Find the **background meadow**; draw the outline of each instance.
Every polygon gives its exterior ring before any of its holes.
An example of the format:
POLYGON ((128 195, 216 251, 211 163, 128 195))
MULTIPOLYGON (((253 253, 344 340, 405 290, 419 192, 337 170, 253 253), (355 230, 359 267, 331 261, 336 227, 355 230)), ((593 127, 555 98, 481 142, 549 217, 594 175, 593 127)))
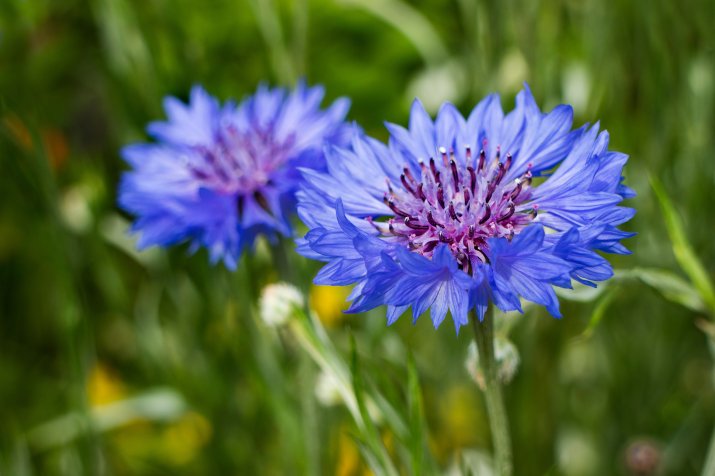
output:
POLYGON ((435 331, 427 318, 412 325, 407 315, 387 329, 381 308, 365 315, 342 315, 347 289, 310 286, 318 265, 293 254, 288 257, 317 314, 315 324, 305 319, 281 330, 268 327, 254 313, 261 288, 280 277, 265 243, 233 273, 209 265, 205 250, 189 256, 186 247, 135 252, 129 217, 116 208, 116 186, 125 167, 117 152, 126 143, 145 140, 144 124, 164 116, 160 102, 167 93, 185 98, 194 83, 223 99, 244 97, 260 82, 291 84, 300 77, 326 86, 328 100, 347 95, 353 103, 349 116, 374 136, 386 140, 383 120, 405 124, 411 100, 418 95, 432 113, 447 99, 467 113, 485 93, 500 92, 506 110, 525 80, 544 110, 566 101, 574 106, 576 124, 598 120, 611 134, 611 148, 630 154, 626 183, 639 193, 628 204, 639 212, 625 228, 639 234, 625 243, 635 254, 612 259, 618 276, 596 290, 563 293, 561 321, 533 306, 522 316, 497 316, 521 354, 518 372, 505 392, 511 423, 517 475, 698 474, 704 467, 715 420, 713 361, 708 338, 715 327, 713 217, 715 187, 715 3, 708 0, 505 0, 217 0, 209 3, 184 0, 2 0, 0 10, 0 475, 140 475, 367 474, 395 469, 402 474, 478 474, 491 440, 481 397, 464 364, 472 335, 446 324, 435 331), (356 398, 351 412, 330 383, 331 374, 344 376, 343 394, 356 398))

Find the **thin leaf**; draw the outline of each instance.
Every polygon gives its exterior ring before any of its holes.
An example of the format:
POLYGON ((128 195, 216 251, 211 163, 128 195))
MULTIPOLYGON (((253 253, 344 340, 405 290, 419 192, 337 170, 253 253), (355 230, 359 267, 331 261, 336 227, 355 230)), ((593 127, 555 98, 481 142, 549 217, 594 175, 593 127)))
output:
POLYGON ((696 312, 709 312, 706 306, 697 290, 688 282, 679 276, 667 270, 654 268, 636 268, 628 273, 635 278, 639 279, 659 292, 667 299, 672 302, 676 303, 696 312))
POLYGON ((613 289, 609 289, 598 302, 592 313, 587 327, 579 337, 582 339, 587 339, 591 337, 595 329, 599 325, 603 318, 615 295, 616 291, 613 289))
POLYGON ((711 315, 715 317, 715 289, 704 267, 693 250, 687 238, 682 221, 661 183, 656 177, 651 176, 651 185, 659 201, 663 215, 664 221, 671 241, 674 254, 680 266, 687 275, 710 310, 711 315))
POLYGON ((364 397, 365 387, 361 374, 359 360, 354 335, 351 335, 351 369, 353 385, 353 389, 360 414, 365 425, 362 435, 365 440, 365 444, 368 445, 380 464, 379 468, 373 468, 379 474, 397 475, 398 473, 389 457, 381 439, 380 434, 371 417, 364 397))
POLYGON ((409 446, 412 463, 412 474, 419 475, 423 473, 424 450, 424 444, 426 440, 422 397, 421 392, 418 375, 414 359, 411 352, 408 357, 407 367, 408 373, 408 400, 410 431, 409 446))

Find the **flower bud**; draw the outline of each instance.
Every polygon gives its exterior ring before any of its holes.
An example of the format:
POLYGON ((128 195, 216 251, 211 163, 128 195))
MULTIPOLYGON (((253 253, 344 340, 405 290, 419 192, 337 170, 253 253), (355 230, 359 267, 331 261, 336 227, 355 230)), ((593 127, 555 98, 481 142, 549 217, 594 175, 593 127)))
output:
POLYGON ((301 309, 304 305, 304 299, 301 293, 295 286, 285 283, 275 283, 265 287, 262 292, 259 305, 261 319, 268 325, 272 327, 277 327, 286 323, 294 314, 297 309, 301 309))
MULTIPOLYGON (((497 368, 497 376, 502 383, 509 383, 513 378, 518 368, 520 361, 518 350, 510 340, 506 338, 497 336, 494 343, 494 349, 497 368)), ((485 386, 483 370, 479 364, 479 355, 476 345, 473 341, 469 346, 467 358, 465 362, 465 366, 470 375, 483 391, 485 386)))

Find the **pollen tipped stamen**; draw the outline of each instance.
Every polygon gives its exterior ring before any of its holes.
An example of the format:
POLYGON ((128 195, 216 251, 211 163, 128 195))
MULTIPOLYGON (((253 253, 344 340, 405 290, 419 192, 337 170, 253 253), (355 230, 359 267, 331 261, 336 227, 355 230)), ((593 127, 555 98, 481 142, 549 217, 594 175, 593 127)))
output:
POLYGON ((472 274, 472 267, 470 257, 465 253, 461 251, 457 253, 456 258, 460 269, 466 272, 470 275, 472 274))
POLYGON ((448 211, 451 218, 454 220, 460 221, 458 216, 455 210, 454 205, 454 204, 450 202, 448 211))
POLYGON ((395 204, 394 200, 388 198, 387 200, 387 204, 390 209, 396 214, 403 217, 410 217, 411 215, 402 210, 395 204))
POLYGON ((434 177, 435 179, 435 184, 440 187, 442 187, 441 176, 441 175, 440 171, 436 171, 436 173, 434 177))
POLYGON ((457 168, 456 162, 453 158, 450 161, 450 167, 451 169, 454 186, 455 194, 459 189, 459 174, 457 168))
POLYGON ((445 209, 444 192, 444 191, 442 187, 438 187, 436 195, 437 195, 437 200, 441 208, 445 209))
POLYGON ((438 177, 439 173, 437 170, 436 165, 434 158, 430 158, 429 164, 430 168, 430 170, 436 182, 440 182, 439 181, 438 177))
POLYGON ((478 223, 480 225, 484 224, 491 216, 491 209, 489 205, 486 205, 485 208, 485 213, 478 223))
POLYGON ((411 217, 405 217, 404 220, 404 224, 410 228, 414 230, 425 231, 429 229, 429 227, 425 225, 420 224, 415 218, 411 217))
POLYGON ((402 174, 400 178, 403 186, 410 194, 415 195, 415 192, 410 184, 409 184, 405 174, 402 174))
POLYGON ((497 171, 496 176, 493 182, 495 186, 499 184, 504 176, 506 171, 505 165, 503 163, 499 162, 497 165, 497 171))
POLYGON ((485 163, 486 159, 486 154, 484 149, 482 149, 481 151, 480 149, 478 170, 480 173, 484 168, 485 163))
POLYGON ((507 170, 509 170, 511 166, 513 159, 511 154, 509 153, 507 153, 505 162, 504 163, 504 168, 507 170))
POLYGON ((515 235, 514 229, 512 224, 508 224, 507 227, 508 231, 507 238, 510 243, 511 241, 515 235))
POLYGON ((433 251, 439 243, 438 239, 433 241, 429 241, 425 243, 424 244, 422 248, 424 253, 428 253, 433 251))
POLYGON ((430 224, 435 227, 441 227, 444 225, 442 225, 435 220, 433 215, 431 211, 430 210, 427 214, 427 219, 430 224))
POLYGON ((510 198, 513 202, 517 198, 521 191, 523 186, 523 182, 519 179, 516 179, 516 186, 512 191, 510 195, 510 198))
POLYGON ((424 187, 422 183, 420 183, 417 188, 417 197, 423 202, 427 200, 427 198, 424 192, 423 187, 424 187))
POLYGON ((485 198, 485 203, 489 203, 490 202, 496 187, 496 184, 492 182, 488 182, 488 185, 487 194, 485 198))
POLYGON ((441 155, 444 166, 447 167, 449 164, 449 162, 446 148, 442 147, 440 147, 439 150, 440 155, 441 155))
POLYGON ((444 232, 440 230, 438 233, 438 237, 439 241, 445 243, 449 243, 447 244, 454 242, 454 240, 453 238, 446 235, 445 234, 444 232))
POLYGON ((475 252, 479 253, 482 257, 482 259, 485 263, 490 264, 490 261, 488 257, 484 251, 479 247, 475 247, 475 252))
POLYGON ((500 222, 509 218, 514 214, 515 210, 515 206, 513 202, 509 202, 507 211, 496 221, 500 222))
POLYGON ((418 164, 420 168, 421 172, 423 178, 427 176, 428 170, 427 166, 422 159, 418 159, 418 164))

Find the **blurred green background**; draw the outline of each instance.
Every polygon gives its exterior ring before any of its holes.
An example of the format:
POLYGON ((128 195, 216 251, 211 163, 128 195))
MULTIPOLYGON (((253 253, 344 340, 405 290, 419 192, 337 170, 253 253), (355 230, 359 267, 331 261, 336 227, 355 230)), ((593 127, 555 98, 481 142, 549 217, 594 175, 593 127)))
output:
MULTIPOLYGON (((289 85, 301 76, 326 86, 328 99, 346 95, 354 101, 349 117, 379 139, 386 139, 383 120, 405 124, 412 97, 419 96, 433 113, 444 99, 455 102, 466 114, 485 93, 500 92, 507 110, 525 80, 544 110, 564 101, 574 106, 577 124, 599 120, 611 134, 611 148, 630 154, 626 182, 640 194, 628 204, 639 211, 626 228, 640 234, 626 243, 635 254, 613 260, 619 276, 595 293, 573 292, 562 300, 563 320, 555 320, 539 308, 530 308, 523 317, 503 316, 522 358, 517 375, 505 391, 513 435, 517 475, 698 474, 704 465, 715 417, 712 360, 706 336, 715 313, 711 281, 715 268, 713 225, 715 193, 715 3, 710 0, 504 0, 213 0, 3 0, 0 4, 0 475, 141 475, 370 474, 370 464, 349 411, 315 389, 322 373, 289 331, 271 329, 251 315, 258 288, 279 278, 266 246, 234 273, 208 265, 205 251, 189 257, 185 247, 137 253, 127 230, 130 219, 116 208, 116 185, 124 166, 117 154, 122 144, 145 139, 144 124, 162 117, 161 100, 167 93, 185 97, 192 84, 202 84, 221 99, 244 97, 261 81, 289 85), (659 202, 650 182, 663 188, 659 202)), ((415 423, 414 397, 422 395, 428 470, 459 474, 489 451, 489 431, 479 391, 464 366, 470 332, 455 333, 448 323, 435 331, 427 318, 412 326, 407 317, 387 329, 382 309, 366 315, 341 315, 347 290, 312 287, 310 299, 344 363, 351 361, 351 337, 369 396, 382 395, 402 422, 415 423), (408 390, 408 355, 413 354, 422 392, 408 390)), ((377 421, 377 437, 403 475, 417 471, 403 461, 406 444, 394 424, 377 421)), ((307 287, 317 264, 290 256, 307 287)))

